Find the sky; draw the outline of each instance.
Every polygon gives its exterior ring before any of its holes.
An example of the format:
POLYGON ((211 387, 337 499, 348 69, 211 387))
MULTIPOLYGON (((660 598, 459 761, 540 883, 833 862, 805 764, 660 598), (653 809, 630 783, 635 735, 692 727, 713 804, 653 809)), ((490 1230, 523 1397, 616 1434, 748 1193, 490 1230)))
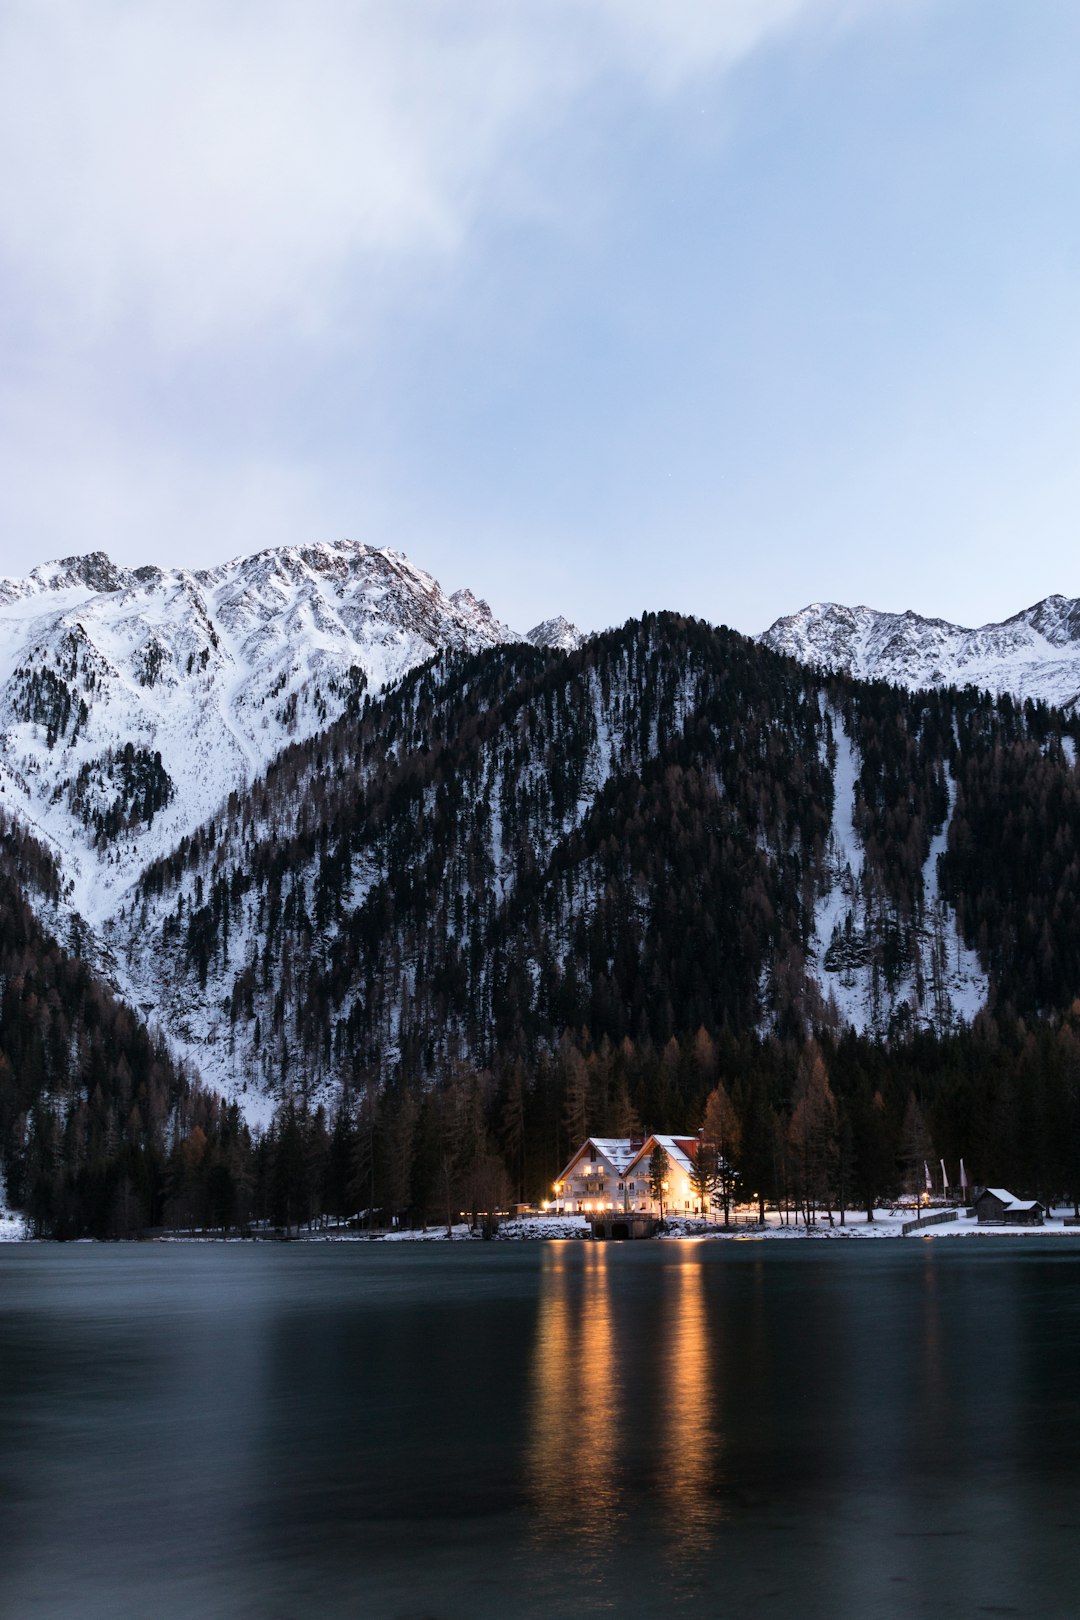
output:
POLYGON ((1068 0, 274 0, 7 0, 0 12, 0 572, 19 575, 50 558, 102 548, 119 563, 206 566, 265 547, 347 537, 402 550, 450 589, 468 585, 518 630, 560 612, 591 631, 653 608, 688 611, 751 633, 817 599, 914 610, 971 625, 1002 618, 1054 591, 1080 596, 1080 96, 1080 6, 1068 0))

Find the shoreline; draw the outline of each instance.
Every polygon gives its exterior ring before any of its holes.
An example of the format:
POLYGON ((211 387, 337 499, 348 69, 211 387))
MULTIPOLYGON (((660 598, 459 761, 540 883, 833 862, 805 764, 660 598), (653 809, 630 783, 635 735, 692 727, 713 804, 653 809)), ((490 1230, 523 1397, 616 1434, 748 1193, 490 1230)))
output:
MULTIPOLYGON (((785 1224, 777 1214, 768 1215, 765 1224, 747 1219, 728 1226, 680 1216, 670 1221, 668 1231, 655 1235, 658 1242, 869 1241, 904 1239, 998 1237, 1080 1237, 1080 1226, 1065 1226, 1065 1218, 1073 1216, 1071 1207, 1058 1207, 1042 1226, 982 1225, 962 1212, 952 1221, 929 1224, 907 1233, 903 1230, 915 1217, 911 1210, 877 1209, 873 1222, 867 1222, 865 1212, 847 1212, 843 1226, 836 1215, 831 1227, 827 1218, 808 1228, 802 1224, 785 1224)), ((586 1217, 517 1217, 502 1224, 492 1242, 555 1241, 593 1241, 586 1217)), ((448 1241, 445 1228, 424 1232, 412 1231, 378 1234, 324 1234, 327 1241, 417 1242, 448 1241)), ((482 1235, 464 1225, 455 1227, 453 1241, 483 1241, 482 1235)))
MULTIPOLYGON (((763 1224, 746 1216, 728 1226, 689 1217, 672 1217, 667 1230, 646 1241, 671 1242, 736 1242, 857 1241, 995 1238, 1080 1238, 1080 1225, 1065 1225, 1072 1216, 1072 1207, 1057 1206, 1043 1225, 1027 1226, 981 1224, 960 1211, 952 1221, 940 1220, 941 1211, 930 1211, 939 1219, 905 1233, 915 1217, 910 1209, 881 1208, 870 1223, 863 1212, 847 1212, 843 1226, 836 1215, 832 1226, 826 1218, 808 1228, 803 1224, 785 1223, 777 1213, 771 1213, 763 1224)), ((577 1242, 593 1242, 587 1217, 541 1215, 507 1218, 490 1237, 464 1223, 455 1225, 450 1239, 444 1225, 421 1230, 367 1231, 338 1228, 290 1233, 264 1229, 249 1232, 161 1231, 139 1238, 57 1240, 30 1236, 22 1217, 6 1210, 0 1220, 0 1245, 119 1243, 197 1244, 222 1243, 358 1244, 577 1242)))

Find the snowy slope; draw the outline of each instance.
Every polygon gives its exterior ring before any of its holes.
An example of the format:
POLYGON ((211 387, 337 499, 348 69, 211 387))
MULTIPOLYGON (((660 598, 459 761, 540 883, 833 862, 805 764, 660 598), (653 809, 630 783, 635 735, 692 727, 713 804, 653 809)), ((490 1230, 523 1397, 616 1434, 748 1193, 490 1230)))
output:
POLYGON ((965 946, 959 936, 955 913, 939 890, 938 859, 945 853, 956 792, 950 779, 948 818, 932 839, 923 870, 921 924, 915 936, 914 959, 898 983, 888 987, 874 965, 875 946, 888 928, 888 917, 872 884, 866 883, 865 852, 855 821, 856 784, 861 761, 838 713, 834 713, 833 821, 826 849, 824 875, 815 904, 813 950, 817 988, 839 1027, 852 1026, 861 1033, 885 1037, 901 1014, 910 1027, 932 1028, 942 1033, 971 1020, 986 1002, 990 984, 976 952, 965 946))
POLYGON ((969 685, 1026 698, 1041 699, 1072 711, 1080 702, 1080 601, 1053 595, 1001 623, 970 629, 911 613, 884 613, 862 606, 852 608, 833 603, 816 603, 777 621, 758 638, 765 646, 816 666, 845 671, 858 678, 883 680, 913 688, 951 684, 969 685))
POLYGON ((470 591, 447 596, 435 580, 397 552, 344 541, 268 551, 209 570, 118 568, 101 552, 47 564, 22 579, 0 579, 0 802, 27 822, 56 853, 66 881, 68 903, 93 925, 108 917, 139 870, 216 812, 232 790, 248 786, 285 744, 315 734, 365 690, 378 690, 441 649, 473 651, 517 639, 470 591))

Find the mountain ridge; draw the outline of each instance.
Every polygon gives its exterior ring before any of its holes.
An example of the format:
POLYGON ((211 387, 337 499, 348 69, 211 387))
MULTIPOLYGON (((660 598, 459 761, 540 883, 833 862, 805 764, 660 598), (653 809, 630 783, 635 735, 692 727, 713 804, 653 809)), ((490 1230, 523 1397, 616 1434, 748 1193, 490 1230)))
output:
POLYGON ((891 681, 909 688, 974 685, 994 692, 1051 703, 1072 712, 1080 705, 1080 600, 1053 594, 1002 621, 970 628, 908 610, 899 613, 821 601, 778 619, 755 639, 773 650, 812 665, 845 672, 859 679, 891 681))
POLYGON ((435 579, 398 551, 347 541, 268 549, 209 568, 120 567, 100 550, 43 564, 21 579, 0 578, 0 801, 55 852, 64 870, 66 899, 91 922, 104 916, 142 868, 215 812, 232 791, 245 789, 289 741, 315 734, 368 691, 379 691, 439 651, 467 652, 528 639, 497 620, 487 603, 466 589, 447 595, 435 579))

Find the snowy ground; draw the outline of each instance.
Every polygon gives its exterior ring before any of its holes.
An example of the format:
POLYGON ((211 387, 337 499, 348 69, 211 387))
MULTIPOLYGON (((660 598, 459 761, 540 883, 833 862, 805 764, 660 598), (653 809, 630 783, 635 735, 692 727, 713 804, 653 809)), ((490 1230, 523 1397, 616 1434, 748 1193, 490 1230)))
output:
MULTIPOLYGON (((503 1220, 498 1229, 498 1240, 565 1239, 589 1238, 590 1229, 585 1218, 577 1216, 537 1216, 503 1220)), ((426 1242, 431 1241, 447 1241, 446 1225, 433 1225, 424 1230, 400 1230, 383 1233, 327 1233, 328 1241, 426 1242)), ((452 1227, 453 1241, 483 1241, 481 1229, 471 1229, 466 1222, 452 1227)))
MULTIPOLYGON (((884 1239, 903 1237, 903 1227, 915 1217, 913 1208, 886 1208, 876 1209, 873 1221, 868 1223, 865 1212, 846 1212, 843 1227, 836 1213, 832 1227, 826 1215, 808 1230, 801 1222, 786 1224, 776 1212, 769 1210, 764 1226, 759 1223, 755 1213, 740 1211, 726 1229, 721 1221, 677 1218, 670 1221, 663 1240, 719 1240, 723 1241, 884 1239)), ((1056 1210, 1042 1227, 980 1226, 975 1219, 959 1214, 956 1220, 918 1229, 911 1237, 1022 1237, 1054 1235, 1080 1237, 1080 1227, 1064 1226, 1064 1217, 1072 1214, 1071 1207, 1056 1210)), ((588 1238, 590 1229, 584 1216, 536 1216, 502 1221, 498 1231, 499 1241, 588 1238)), ((424 1232, 403 1231, 387 1234, 375 1241, 446 1241, 445 1226, 424 1232)), ((454 1228, 454 1240, 477 1240, 481 1235, 463 1224, 454 1228)))
POLYGON ((26 1224, 22 1215, 4 1208, 0 1206, 0 1243, 14 1242, 23 1240, 27 1234, 26 1224))
MULTIPOLYGON (((740 1211, 726 1228, 722 1222, 680 1217, 670 1220, 660 1241, 806 1241, 903 1238, 903 1227, 915 1217, 912 1208, 878 1208, 871 1223, 863 1212, 847 1212, 842 1226, 836 1213, 833 1226, 825 1215, 809 1231, 803 1223, 786 1222, 774 1211, 769 1211, 763 1226, 752 1212, 740 1211)), ((956 1219, 921 1228, 907 1235, 913 1238, 969 1238, 1080 1237, 1080 1226, 1065 1225, 1065 1219, 1073 1214, 1070 1206, 1053 1210, 1042 1227, 982 1226, 972 1217, 958 1213, 956 1219)), ((584 1216, 537 1215, 504 1220, 498 1228, 497 1241, 572 1240, 590 1239, 590 1228, 584 1216)), ((352 1243, 448 1242, 446 1225, 431 1225, 427 1229, 374 1232, 334 1229, 296 1235, 292 1241, 352 1243)), ((0 1206, 0 1243, 25 1240, 28 1234, 24 1217, 0 1206)), ((158 1242, 222 1242, 218 1234, 163 1233, 158 1242)), ((455 1224, 451 1241, 483 1242, 482 1230, 463 1223, 455 1224)), ((259 1233, 263 1241, 273 1240, 271 1233, 259 1233)), ((230 1234, 229 1242, 250 1241, 230 1234)))

